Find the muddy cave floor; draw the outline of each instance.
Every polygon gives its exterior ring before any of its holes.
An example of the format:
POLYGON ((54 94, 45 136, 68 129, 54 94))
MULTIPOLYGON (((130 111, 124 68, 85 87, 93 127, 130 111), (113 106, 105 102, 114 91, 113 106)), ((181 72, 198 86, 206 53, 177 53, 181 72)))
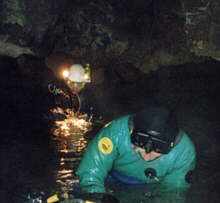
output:
MULTIPOLYGON (((206 202, 219 202, 220 170, 220 125, 219 112, 220 96, 219 92, 220 86, 220 71, 215 69, 210 69, 209 73, 204 72, 200 73, 191 71, 185 74, 179 69, 177 74, 171 70, 169 74, 158 73, 153 75, 146 80, 144 79, 134 84, 125 84, 122 86, 107 90, 103 86, 86 88, 85 100, 94 106, 94 112, 106 119, 110 120, 124 114, 134 112, 143 108, 148 104, 157 103, 169 106, 177 111, 179 124, 181 128, 187 132, 194 142, 196 147, 198 156, 195 181, 188 195, 187 202, 193 202, 197 203, 206 202)), ((21 202, 22 196, 29 194, 39 193, 41 190, 46 193, 50 193, 59 189, 54 176, 54 171, 57 171, 57 161, 62 155, 54 150, 54 145, 49 145, 51 139, 45 126, 40 123, 27 128, 22 127, 22 133, 19 132, 20 128, 13 129, 13 126, 2 132, 4 137, 1 146, 1 183, 0 196, 3 203, 14 202, 21 202), (22 137, 21 133, 26 134, 25 138, 22 137)), ((63 167, 67 169, 71 167, 76 168, 81 155, 72 153, 67 156, 75 156, 76 159, 70 161, 63 167)), ((31 113, 23 116, 31 117, 31 113)))

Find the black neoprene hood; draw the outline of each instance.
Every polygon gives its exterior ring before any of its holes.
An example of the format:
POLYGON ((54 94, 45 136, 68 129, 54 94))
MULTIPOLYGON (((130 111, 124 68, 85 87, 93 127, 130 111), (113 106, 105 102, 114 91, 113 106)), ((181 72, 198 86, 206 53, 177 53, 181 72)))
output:
POLYGON ((159 106, 152 106, 147 108, 146 107, 143 111, 136 113, 133 117, 133 126, 135 131, 137 132, 149 134, 151 135, 167 142, 173 142, 178 134, 178 126, 176 117, 175 113, 168 110, 167 108, 159 106))

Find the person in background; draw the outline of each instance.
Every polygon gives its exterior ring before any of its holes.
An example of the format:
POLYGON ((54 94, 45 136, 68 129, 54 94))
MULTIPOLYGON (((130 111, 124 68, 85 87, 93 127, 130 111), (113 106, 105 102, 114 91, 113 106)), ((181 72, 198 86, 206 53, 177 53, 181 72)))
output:
POLYGON ((131 115, 127 115, 112 121, 102 128, 93 140, 89 144, 87 148, 76 172, 78 176, 81 190, 86 193, 103 194, 107 193, 105 185, 110 176, 116 180, 128 184, 147 184, 156 183, 163 187, 171 189, 186 189, 190 187, 187 177, 195 167, 196 157, 196 153, 194 145, 189 137, 183 130, 179 129, 175 113, 162 106, 149 106, 142 111, 131 115))
POLYGON ((83 66, 80 64, 73 64, 68 70, 64 70, 63 72, 63 76, 67 85, 71 90, 73 94, 77 94, 85 87, 86 83, 90 83, 91 81, 91 75, 90 66, 91 65, 87 64, 84 66, 83 66))

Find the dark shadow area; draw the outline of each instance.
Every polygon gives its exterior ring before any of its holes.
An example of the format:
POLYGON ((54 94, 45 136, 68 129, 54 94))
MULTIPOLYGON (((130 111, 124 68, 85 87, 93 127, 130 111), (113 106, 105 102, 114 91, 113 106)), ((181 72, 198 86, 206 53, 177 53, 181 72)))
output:
POLYGON ((1 113, 1 117, 0 121, 1 125, 0 148, 0 163, 1 161, 0 176, 1 188, 0 190, 1 202, 7 203, 10 202, 20 202, 25 200, 23 194, 32 193, 31 188, 40 189, 43 185, 46 189, 51 184, 52 173, 47 173, 48 169, 53 160, 53 149, 49 144, 50 140, 49 127, 49 123, 44 121, 44 117, 53 105, 53 99, 44 86, 44 76, 47 71, 40 58, 31 59, 29 65, 27 61, 21 66, 18 65, 17 60, 3 55, 0 59, 0 77, 1 97, 0 101, 1 113))

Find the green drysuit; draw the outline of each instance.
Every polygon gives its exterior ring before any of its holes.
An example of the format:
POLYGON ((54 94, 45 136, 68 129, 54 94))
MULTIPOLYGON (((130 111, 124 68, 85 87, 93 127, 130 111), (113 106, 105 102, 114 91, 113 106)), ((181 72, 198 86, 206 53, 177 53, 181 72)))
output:
POLYGON ((105 179, 110 171, 114 170, 126 176, 135 178, 146 181, 146 183, 159 183, 166 186, 176 188, 187 187, 190 185, 185 181, 185 177, 188 171, 193 170, 195 166, 195 148, 188 136, 181 130, 182 137, 178 144, 168 153, 153 161, 144 161, 139 153, 132 150, 132 144, 131 142, 128 124, 129 116, 125 116, 113 121, 104 127, 91 142, 85 152, 82 160, 76 173, 79 177, 81 187, 84 192, 95 193, 102 193, 106 192, 104 184, 105 179), (147 178, 144 172, 147 168, 152 168, 156 170, 158 180, 147 178))

